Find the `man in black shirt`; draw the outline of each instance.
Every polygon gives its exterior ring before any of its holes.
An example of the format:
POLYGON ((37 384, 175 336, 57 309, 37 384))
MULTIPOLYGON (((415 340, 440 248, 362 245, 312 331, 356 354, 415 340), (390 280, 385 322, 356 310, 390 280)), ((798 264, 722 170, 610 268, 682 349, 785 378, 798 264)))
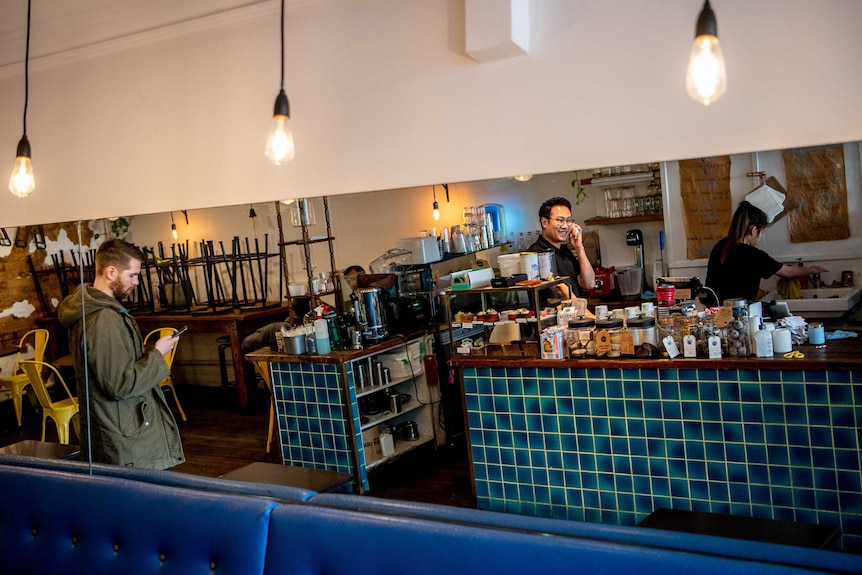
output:
POLYGON ((595 283, 595 274, 591 263, 586 255, 582 239, 582 228, 573 221, 571 215, 571 204, 566 198, 556 197, 544 202, 538 211, 542 232, 541 237, 529 247, 527 251, 544 252, 553 250, 557 276, 569 276, 572 285, 560 284, 554 287, 561 300, 569 300, 582 294, 584 298, 595 283))

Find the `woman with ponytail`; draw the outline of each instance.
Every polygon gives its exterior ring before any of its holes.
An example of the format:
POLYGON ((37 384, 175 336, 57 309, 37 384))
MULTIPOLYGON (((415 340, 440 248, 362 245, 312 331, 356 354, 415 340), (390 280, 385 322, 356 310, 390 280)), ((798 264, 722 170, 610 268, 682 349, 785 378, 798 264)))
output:
POLYGON ((783 264, 770 256, 758 247, 769 221, 765 213, 747 201, 741 201, 732 218, 727 236, 716 243, 709 256, 705 285, 714 291, 719 300, 708 302, 717 306, 726 299, 742 298, 752 301, 758 300, 760 280, 776 275, 785 278, 799 277, 829 271, 819 266, 794 266, 783 264))

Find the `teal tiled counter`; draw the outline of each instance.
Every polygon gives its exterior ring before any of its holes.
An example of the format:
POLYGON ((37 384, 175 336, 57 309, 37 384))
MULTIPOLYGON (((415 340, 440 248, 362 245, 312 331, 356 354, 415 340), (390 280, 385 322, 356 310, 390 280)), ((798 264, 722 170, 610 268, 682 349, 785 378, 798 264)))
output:
POLYGON ((369 470, 398 458, 401 454, 436 440, 434 409, 437 399, 429 386, 423 369, 424 357, 432 353, 432 339, 421 331, 409 336, 392 337, 359 350, 341 350, 322 355, 290 355, 261 350, 246 355, 249 361, 266 362, 271 378, 278 442, 284 464, 347 473, 352 476, 355 491, 364 492, 370 489, 369 470), (395 413, 383 409, 373 416, 361 414, 360 401, 373 399, 377 405, 387 391, 411 392, 411 400, 395 413), (409 420, 420 429, 419 437, 412 440, 394 440, 393 453, 380 453, 379 424, 386 423, 392 430, 403 426, 409 420), (392 371, 392 381, 365 385, 365 379, 359 376, 359 369, 368 368, 371 358, 403 367, 401 371, 392 371))
POLYGON ((649 367, 617 368, 603 362, 581 362, 595 367, 572 367, 575 363, 547 361, 514 362, 485 358, 474 360, 464 358, 452 361, 462 372, 472 468, 478 506, 487 510, 632 526, 660 507, 693 510, 841 526, 844 548, 862 553, 862 476, 860 472, 860 423, 862 419, 862 369, 746 369, 734 364, 728 369, 701 367, 649 367))

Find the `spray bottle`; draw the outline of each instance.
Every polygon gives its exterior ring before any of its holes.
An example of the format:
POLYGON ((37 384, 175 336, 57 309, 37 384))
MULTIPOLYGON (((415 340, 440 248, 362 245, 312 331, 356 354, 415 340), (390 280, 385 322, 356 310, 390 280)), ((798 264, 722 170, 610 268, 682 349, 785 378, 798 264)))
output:
POLYGON ((314 321, 314 331, 317 350, 317 354, 328 354, 331 350, 329 335, 328 323, 323 317, 323 307, 321 306, 315 308, 316 319, 314 321))

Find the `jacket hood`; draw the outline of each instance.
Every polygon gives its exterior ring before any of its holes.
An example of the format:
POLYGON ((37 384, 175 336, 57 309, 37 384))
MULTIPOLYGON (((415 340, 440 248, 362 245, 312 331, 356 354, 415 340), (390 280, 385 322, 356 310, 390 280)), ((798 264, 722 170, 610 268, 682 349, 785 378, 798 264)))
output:
POLYGON ((58 309, 58 318, 61 325, 66 328, 70 328, 75 324, 83 317, 84 313, 89 314, 105 308, 113 308, 122 313, 125 309, 116 299, 93 287, 89 284, 83 284, 84 291, 83 303, 81 293, 82 286, 80 286, 71 294, 62 301, 58 309))

